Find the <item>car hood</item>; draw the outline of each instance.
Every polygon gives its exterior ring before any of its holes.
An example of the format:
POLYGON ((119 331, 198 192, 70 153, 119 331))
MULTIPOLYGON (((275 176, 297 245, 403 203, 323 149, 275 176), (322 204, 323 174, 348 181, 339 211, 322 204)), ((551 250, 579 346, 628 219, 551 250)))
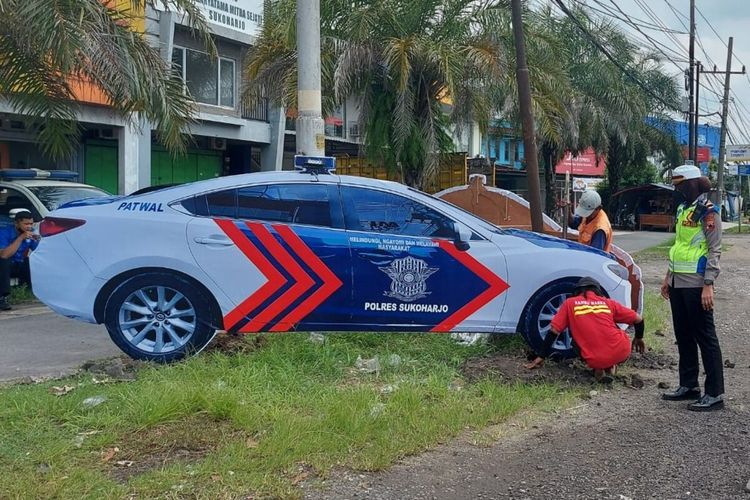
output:
POLYGON ((595 248, 575 242, 539 233, 512 228, 503 228, 503 233, 524 239, 530 243, 543 248, 561 248, 581 251, 596 254, 613 260, 617 260, 611 254, 595 248))

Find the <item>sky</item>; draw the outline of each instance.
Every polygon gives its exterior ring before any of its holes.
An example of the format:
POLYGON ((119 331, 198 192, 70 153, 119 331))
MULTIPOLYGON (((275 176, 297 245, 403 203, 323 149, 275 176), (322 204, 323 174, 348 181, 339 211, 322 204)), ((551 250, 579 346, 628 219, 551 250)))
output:
MULTIPOLYGON (((637 23, 642 23, 641 30, 652 39, 673 62, 665 61, 664 68, 669 74, 676 75, 683 90, 684 78, 681 73, 687 68, 689 37, 688 33, 690 0, 566 0, 566 5, 575 2, 588 4, 592 8, 603 12, 610 11, 621 18, 625 17, 614 4, 637 23), (673 33, 665 33, 663 28, 676 31, 673 33)), ((695 59, 701 61, 705 69, 713 69, 714 63, 719 71, 726 67, 728 37, 734 37, 732 71, 740 71, 744 63, 750 72, 750 0, 695 0, 697 9, 695 16, 697 38, 695 49, 695 59)), ((731 75, 728 137, 727 144, 750 144, 750 75, 731 75)), ((720 112, 723 93, 724 75, 702 75, 701 82, 706 85, 699 88, 700 114, 720 112)), ((656 50, 646 36, 624 22, 612 19, 623 27, 633 40, 652 49, 656 50)), ((720 114, 700 118, 700 123, 720 125, 720 114)), ((593 15, 605 15, 595 11, 593 15)))

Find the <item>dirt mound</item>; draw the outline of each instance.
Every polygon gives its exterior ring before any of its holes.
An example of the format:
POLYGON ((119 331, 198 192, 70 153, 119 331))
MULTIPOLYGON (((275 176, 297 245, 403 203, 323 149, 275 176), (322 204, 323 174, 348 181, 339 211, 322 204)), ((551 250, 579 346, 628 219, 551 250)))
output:
POLYGON ((595 382, 592 372, 579 360, 546 360, 543 366, 537 369, 529 370, 523 366, 527 361, 526 357, 519 355, 503 353, 496 353, 485 356, 469 359, 465 361, 461 368, 461 372, 469 381, 473 382, 483 378, 489 378, 507 383, 522 382, 555 382, 574 385, 590 384, 595 382))
POLYGON ((224 332, 219 332, 208 346, 204 349, 204 353, 217 352, 225 354, 241 354, 253 352, 263 346, 268 341, 264 335, 235 334, 224 332))
MULTIPOLYGON (((542 367, 530 371, 524 367, 528 357, 519 353, 495 353, 486 356, 469 359, 461 366, 461 373, 471 382, 484 378, 498 379, 506 383, 523 382, 554 382, 573 385, 583 385, 595 383, 592 370, 587 367, 580 359, 547 359, 542 367)), ((642 354, 633 354, 631 358, 620 366, 615 380, 632 387, 640 388, 645 385, 637 381, 633 383, 632 376, 622 372, 628 372, 628 368, 652 370, 664 369, 676 364, 674 358, 668 355, 650 352, 642 354)), ((635 380, 641 380, 650 386, 651 379, 641 379, 639 375, 635 380)))
POLYGON ((139 369, 147 363, 135 360, 125 356, 112 358, 85 362, 81 367, 82 371, 89 373, 95 376, 116 380, 128 381, 136 379, 136 375, 139 369))

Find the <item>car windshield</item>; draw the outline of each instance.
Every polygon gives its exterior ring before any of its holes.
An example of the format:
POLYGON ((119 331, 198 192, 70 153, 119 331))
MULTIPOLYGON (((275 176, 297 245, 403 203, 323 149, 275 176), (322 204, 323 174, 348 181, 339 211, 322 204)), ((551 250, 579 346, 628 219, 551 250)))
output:
POLYGON ((62 204, 87 198, 97 198, 110 196, 110 194, 98 188, 89 186, 35 186, 28 188, 44 205, 49 211, 55 210, 62 204))

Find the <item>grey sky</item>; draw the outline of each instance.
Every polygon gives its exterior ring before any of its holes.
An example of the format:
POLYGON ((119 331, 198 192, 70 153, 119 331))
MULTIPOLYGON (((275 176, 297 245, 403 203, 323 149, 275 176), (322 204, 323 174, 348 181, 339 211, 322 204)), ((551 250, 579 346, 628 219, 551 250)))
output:
MULTIPOLYGON (((721 71, 725 68, 727 57, 726 44, 730 35, 734 37, 732 70, 740 70, 744 63, 750 71, 750 0, 696 0, 696 28, 702 48, 696 43, 695 58, 703 63, 704 67, 711 69, 715 63, 721 71)), ((644 33, 667 48, 662 48, 678 65, 666 61, 664 67, 667 72, 677 75, 679 71, 687 68, 687 63, 678 61, 679 56, 686 62, 689 37, 687 33, 690 0, 578 0, 600 10, 609 10, 624 18, 614 5, 633 18, 654 25, 653 15, 668 28, 686 33, 672 33, 677 40, 658 30, 640 27, 644 33)), ((730 105, 729 131, 735 143, 750 143, 750 75, 732 75, 730 100, 734 99, 735 103, 730 105)), ((721 111, 720 97, 723 91, 724 76, 700 75, 702 83, 719 93, 718 95, 702 86, 700 90, 701 114, 721 111)), ((647 47, 653 47, 643 34, 634 28, 621 23, 632 39, 640 42, 647 47)), ((701 118, 701 123, 720 124, 720 115, 701 118)), ((681 85, 684 80, 680 74, 679 79, 681 85)))

